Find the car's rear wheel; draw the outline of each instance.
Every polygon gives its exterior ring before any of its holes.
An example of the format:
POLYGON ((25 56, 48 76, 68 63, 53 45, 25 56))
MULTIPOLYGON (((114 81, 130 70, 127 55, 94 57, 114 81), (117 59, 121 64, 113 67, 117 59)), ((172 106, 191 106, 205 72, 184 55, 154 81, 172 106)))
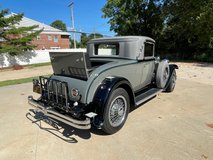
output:
POLYGON ((128 93, 122 88, 116 88, 111 94, 106 104, 104 112, 104 120, 102 128, 104 132, 108 133, 106 134, 111 134, 115 133, 120 130, 123 126, 128 116, 130 103, 128 93))

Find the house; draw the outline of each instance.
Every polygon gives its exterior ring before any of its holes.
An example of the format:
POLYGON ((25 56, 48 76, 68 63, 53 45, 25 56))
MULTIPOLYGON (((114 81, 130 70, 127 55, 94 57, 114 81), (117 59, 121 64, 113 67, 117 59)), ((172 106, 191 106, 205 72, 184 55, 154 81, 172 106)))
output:
MULTIPOLYGON (((19 24, 16 24, 16 27, 26 27, 36 25, 38 25, 39 26, 35 29, 38 30, 43 29, 43 30, 31 43, 37 46, 35 49, 39 49, 37 50, 44 49, 65 49, 70 48, 70 41, 69 36, 70 38, 70 33, 61 31, 62 30, 57 29, 45 24, 34 20, 26 17, 23 17, 19 24)), ((11 13, 13 14, 7 15, 10 16, 15 13, 11 13)))

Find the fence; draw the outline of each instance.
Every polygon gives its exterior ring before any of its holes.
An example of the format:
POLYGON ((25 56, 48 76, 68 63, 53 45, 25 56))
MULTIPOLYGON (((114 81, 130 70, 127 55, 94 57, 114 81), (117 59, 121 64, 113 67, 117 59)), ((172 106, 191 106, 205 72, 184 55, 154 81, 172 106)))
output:
POLYGON ((21 55, 17 56, 11 56, 8 54, 0 54, 0 68, 3 68, 12 66, 17 64, 22 65, 26 65, 40 63, 50 62, 49 53, 49 52, 53 51, 62 52, 86 52, 86 49, 61 49, 59 50, 38 50, 31 52, 27 52, 21 55))
MULTIPOLYGON (((25 65, 41 63, 50 62, 49 52, 53 51, 56 52, 86 52, 86 49, 84 48, 80 48, 82 49, 66 49, 48 50, 36 50, 31 52, 27 52, 21 55, 17 56, 11 56, 8 54, 0 54, 0 68, 10 67, 18 64, 19 65, 25 65)), ((115 54, 115 50, 111 49, 99 49, 100 54, 106 56, 113 55, 115 54)))

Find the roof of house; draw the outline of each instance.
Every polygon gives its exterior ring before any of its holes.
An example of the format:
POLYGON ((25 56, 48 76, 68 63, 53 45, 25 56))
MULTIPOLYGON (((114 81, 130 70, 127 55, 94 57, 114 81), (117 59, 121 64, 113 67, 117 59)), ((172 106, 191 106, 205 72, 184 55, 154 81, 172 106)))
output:
MULTIPOLYGON (((53 34, 68 35, 70 35, 70 33, 66 32, 60 30, 45 24, 29 18, 23 16, 22 20, 19 23, 19 24, 14 25, 17 27, 26 27, 36 25, 38 25, 38 27, 33 30, 38 30, 43 29, 42 33, 45 34, 51 34, 49 33, 53 34)), ((7 17, 8 17, 16 14, 14 13, 12 13, 6 16, 7 17)))

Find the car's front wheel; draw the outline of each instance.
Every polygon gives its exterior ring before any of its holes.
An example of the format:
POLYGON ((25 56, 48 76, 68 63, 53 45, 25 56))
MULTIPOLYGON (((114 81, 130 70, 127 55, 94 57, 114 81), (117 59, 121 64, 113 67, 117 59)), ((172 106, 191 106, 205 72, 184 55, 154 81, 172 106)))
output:
POLYGON ((127 92, 122 88, 116 88, 111 94, 106 104, 103 117, 104 117, 104 120, 102 128, 104 132, 108 133, 106 134, 111 134, 115 133, 120 130, 123 126, 128 116, 130 105, 129 96, 127 92))

